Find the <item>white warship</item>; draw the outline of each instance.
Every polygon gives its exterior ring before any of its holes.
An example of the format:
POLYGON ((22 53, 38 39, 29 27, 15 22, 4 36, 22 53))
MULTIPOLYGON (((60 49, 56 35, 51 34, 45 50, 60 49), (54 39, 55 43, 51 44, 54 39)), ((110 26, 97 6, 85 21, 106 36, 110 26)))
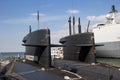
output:
POLYGON ((120 58, 120 22, 117 22, 118 12, 115 8, 114 4, 112 7, 112 9, 109 13, 109 14, 106 15, 107 22, 104 24, 96 24, 98 25, 94 27, 93 30, 95 39, 95 43, 98 44, 102 44, 105 46, 101 46, 97 47, 96 46, 97 54, 96 53, 97 57, 107 57, 116 58, 120 58))

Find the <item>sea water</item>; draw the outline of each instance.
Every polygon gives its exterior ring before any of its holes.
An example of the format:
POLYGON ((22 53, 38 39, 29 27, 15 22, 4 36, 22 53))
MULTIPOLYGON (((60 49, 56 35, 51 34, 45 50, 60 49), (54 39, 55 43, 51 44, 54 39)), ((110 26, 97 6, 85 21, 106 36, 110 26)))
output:
POLYGON ((97 58, 97 62, 99 62, 109 64, 115 66, 120 67, 120 58, 97 58))
POLYGON ((5 58, 12 57, 17 57, 24 58, 24 52, 1 52, 0 55, 1 58, 5 58))

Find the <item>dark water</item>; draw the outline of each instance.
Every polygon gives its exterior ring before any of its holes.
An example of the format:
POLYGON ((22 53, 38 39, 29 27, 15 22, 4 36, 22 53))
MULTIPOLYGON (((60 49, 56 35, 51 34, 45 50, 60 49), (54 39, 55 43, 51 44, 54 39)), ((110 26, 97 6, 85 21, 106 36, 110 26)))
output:
POLYGON ((120 67, 120 58, 97 58, 97 62, 105 63, 115 66, 120 67))
POLYGON ((0 55, 1 58, 5 58, 12 57, 18 57, 19 55, 20 58, 24 58, 24 52, 1 52, 0 55))

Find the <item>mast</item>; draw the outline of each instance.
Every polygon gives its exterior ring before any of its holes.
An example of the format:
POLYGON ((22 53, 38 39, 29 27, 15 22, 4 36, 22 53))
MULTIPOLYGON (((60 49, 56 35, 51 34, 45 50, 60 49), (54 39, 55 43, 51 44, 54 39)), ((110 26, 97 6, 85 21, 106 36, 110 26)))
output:
POLYGON ((71 17, 70 16, 68 21, 69 23, 69 34, 71 37, 71 17))
POLYGON ((29 25, 29 33, 31 33, 32 32, 31 27, 31 25, 29 25))
POLYGON ((78 33, 81 33, 81 27, 80 20, 80 16, 78 19, 78 33))
POLYGON ((90 19, 88 22, 87 28, 87 32, 89 32, 89 31, 90 19))
POLYGON ((106 15, 107 23, 111 24, 116 23, 116 13, 119 11, 116 10, 114 5, 112 5, 111 10, 107 16, 106 15))
POLYGON ((114 13, 119 12, 115 9, 115 5, 112 5, 111 11, 108 13, 114 13))
POLYGON ((73 34, 75 34, 75 17, 73 15, 73 34))
POLYGON ((37 11, 37 15, 38 27, 38 31, 39 29, 39 11, 37 11))

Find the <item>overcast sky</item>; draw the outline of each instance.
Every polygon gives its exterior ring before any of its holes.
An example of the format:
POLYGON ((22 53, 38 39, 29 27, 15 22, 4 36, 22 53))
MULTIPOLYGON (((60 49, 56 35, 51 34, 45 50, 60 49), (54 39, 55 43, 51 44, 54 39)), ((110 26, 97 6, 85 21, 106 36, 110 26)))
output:
MULTIPOLYGON (((76 18, 76 23, 79 16, 81 18, 81 22, 82 28, 84 31, 86 27, 89 19, 91 20, 91 24, 90 27, 97 23, 104 23, 105 19, 105 15, 110 11, 112 5, 115 5, 117 10, 120 11, 120 0, 0 0, 0 52, 14 52, 22 51, 26 50, 24 49, 25 47, 20 44, 22 44, 22 40, 25 35, 28 34, 28 29, 30 24, 32 27, 32 31, 38 30, 37 29, 37 19, 36 14, 39 9, 40 21, 40 29, 42 29, 46 26, 48 26, 51 31, 51 42, 54 43, 59 43, 59 39, 64 36, 68 35, 68 18, 71 16, 75 16, 76 18)), ((76 29, 76 34, 77 32, 77 27, 76 29)))

